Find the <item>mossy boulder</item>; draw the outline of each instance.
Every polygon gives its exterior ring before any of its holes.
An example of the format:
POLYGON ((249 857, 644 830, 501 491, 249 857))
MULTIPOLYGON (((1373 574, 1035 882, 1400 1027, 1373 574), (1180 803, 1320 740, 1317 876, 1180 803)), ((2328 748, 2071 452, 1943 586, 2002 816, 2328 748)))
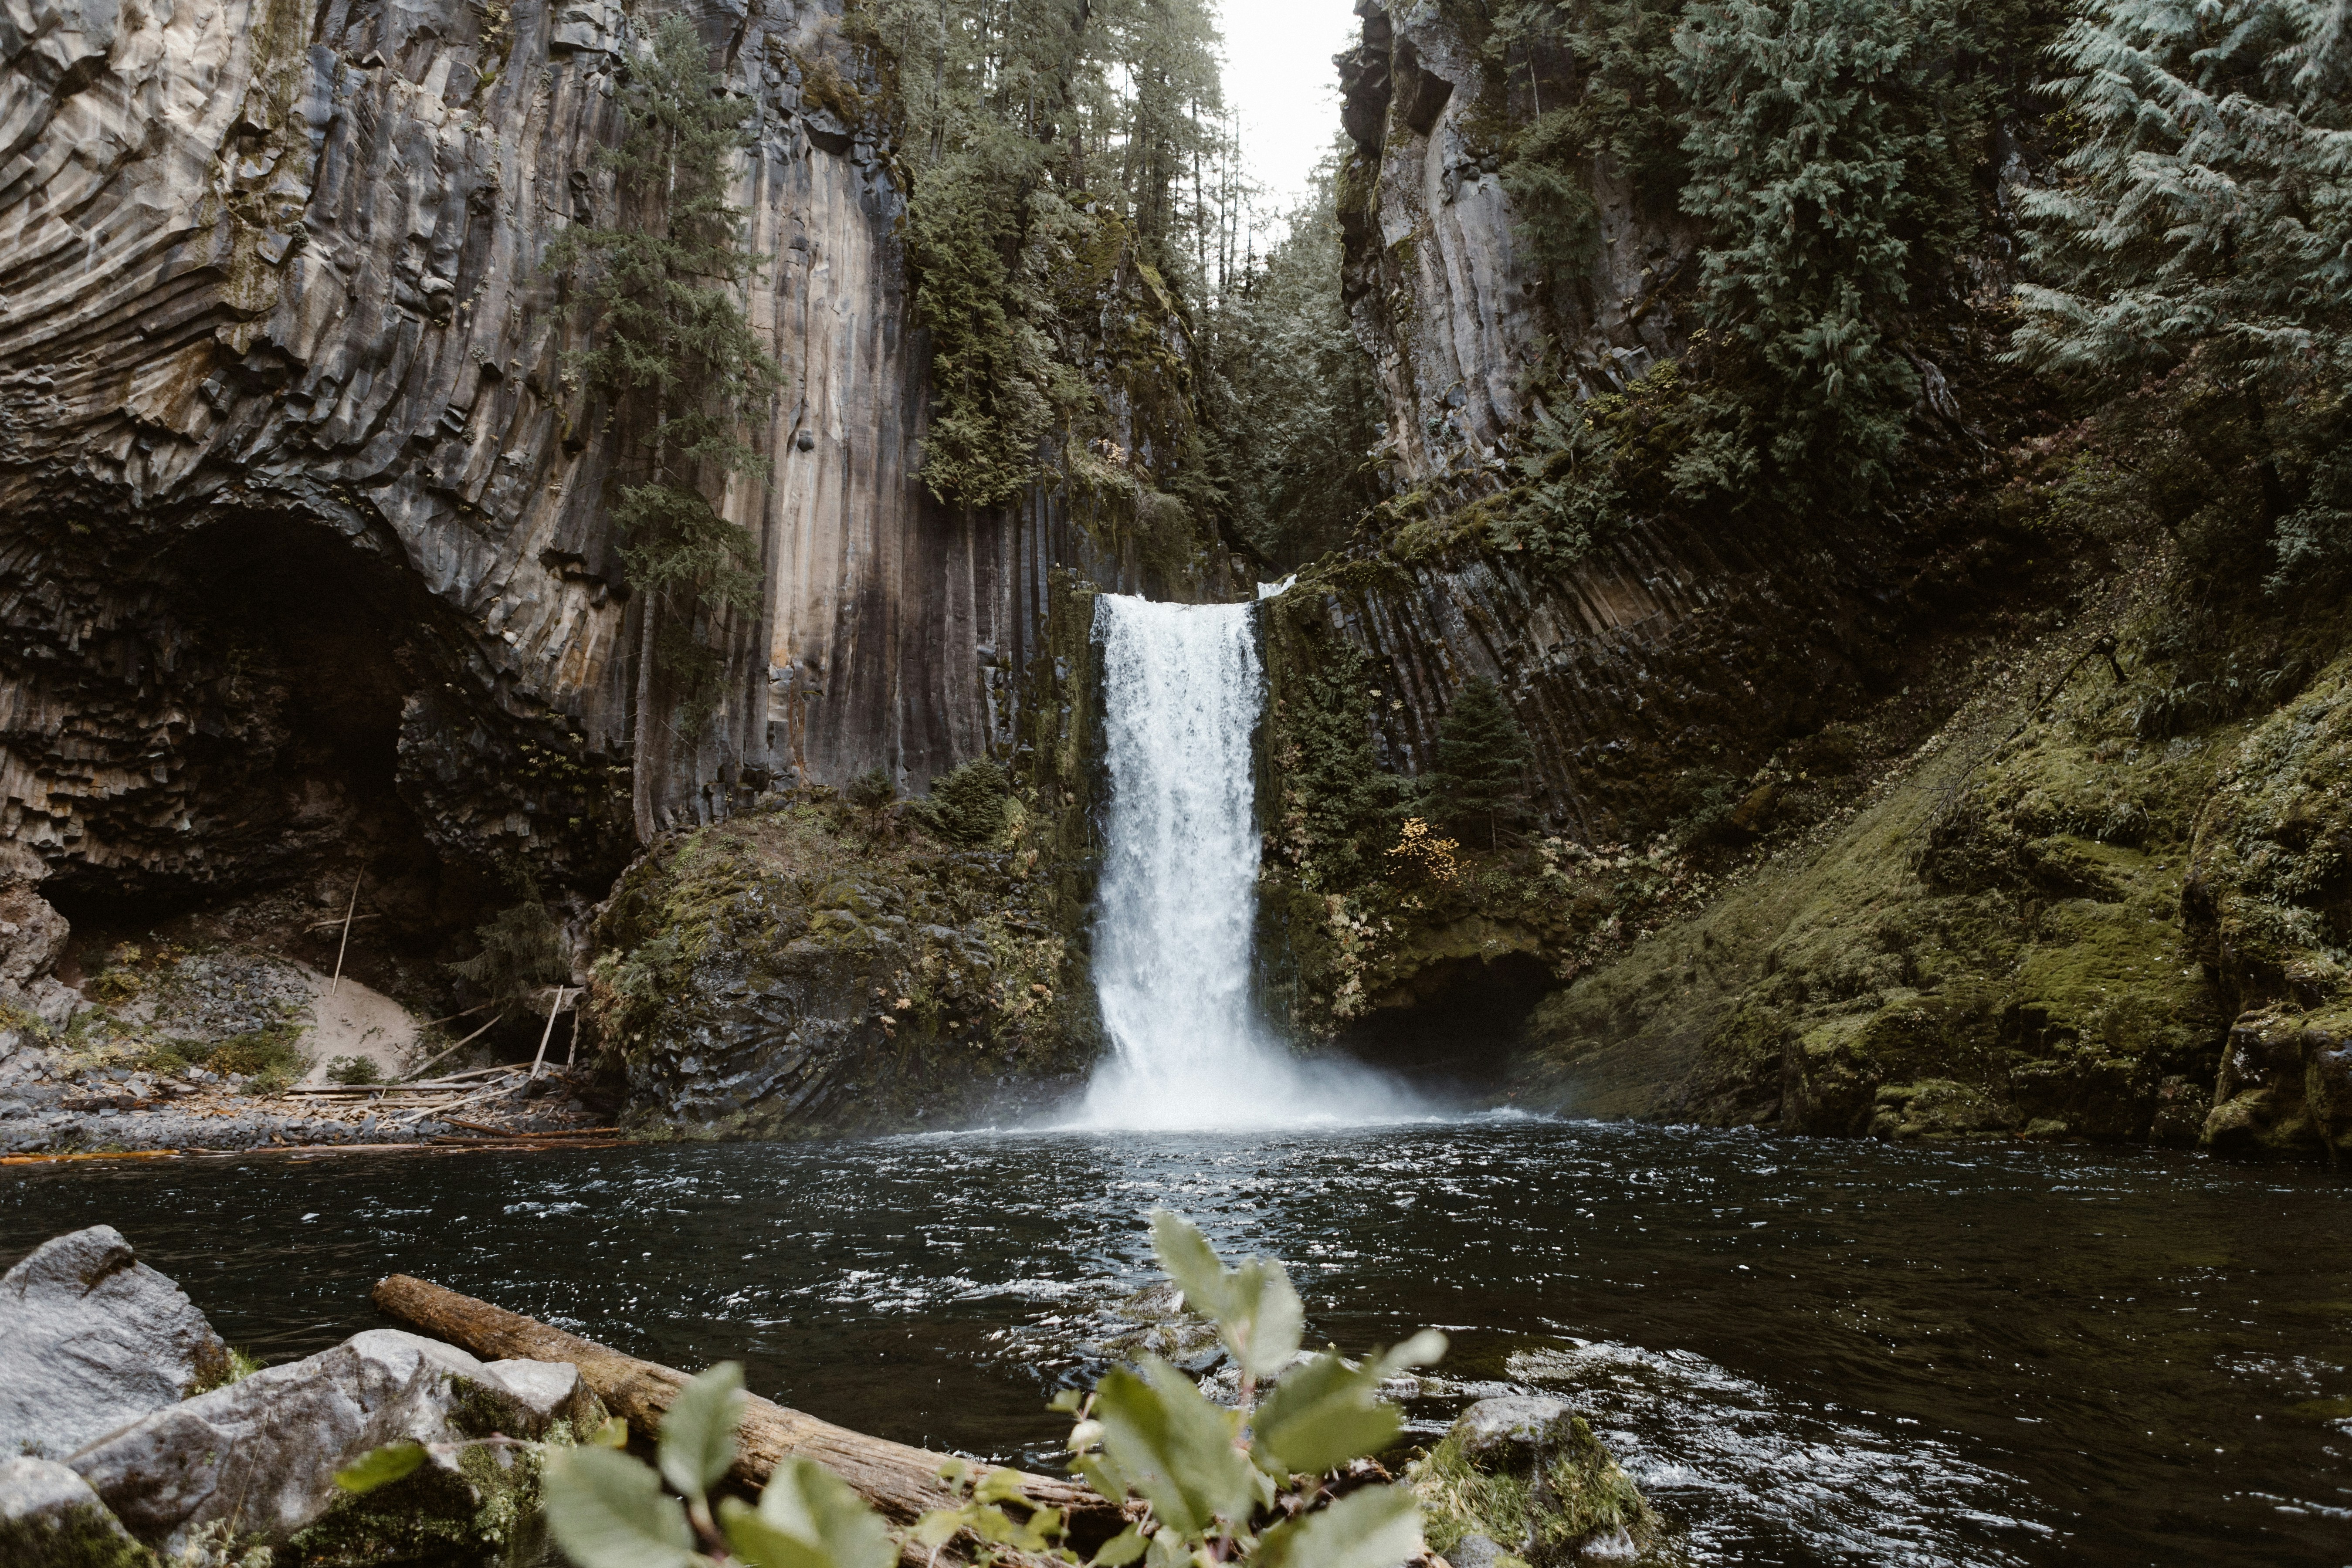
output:
POLYGON ((2339 1005, 2310 1015, 2280 1006, 2247 1014, 2231 1027, 2210 1114, 2202 1127, 2203 1143, 2216 1153, 2247 1159, 2304 1159, 2322 1156, 2339 1165, 2352 1152, 2352 1005, 2339 1005))
MULTIPOLYGON (((701 1136, 765 1136, 911 1127, 1008 1098, 1070 1089, 1100 1048, 1100 1026, 1050 846, 1052 818, 996 784, 992 787, 995 829, 981 843, 943 841, 908 817, 877 820, 822 791, 803 792, 755 813, 659 843, 625 874, 594 928, 600 949, 590 1002, 606 1061, 626 1079, 632 1121, 701 1136)), ((976 812, 963 812, 957 831, 977 831, 976 812)))
POLYGON ((30 1457, 0 1459, 0 1560, 14 1568, 159 1568, 152 1551, 131 1536, 79 1474, 60 1462, 30 1457))
POLYGON ((1510 1395, 1482 1400, 1462 1414, 1443 1441, 1408 1468, 1407 1478, 1423 1504, 1424 1534, 1431 1550, 1455 1561, 1519 1562, 1536 1568, 1559 1568, 1587 1561, 1664 1565, 1684 1562, 1659 1517, 1583 1420, 1559 1400, 1536 1395, 1510 1395))
POLYGON ((2197 955, 2237 989, 2241 1004, 2252 1009, 2279 999, 2311 1007, 2346 993, 2352 944, 2352 658, 2328 665, 2300 694, 2250 727, 2226 754, 2197 819, 2182 905, 2197 955))

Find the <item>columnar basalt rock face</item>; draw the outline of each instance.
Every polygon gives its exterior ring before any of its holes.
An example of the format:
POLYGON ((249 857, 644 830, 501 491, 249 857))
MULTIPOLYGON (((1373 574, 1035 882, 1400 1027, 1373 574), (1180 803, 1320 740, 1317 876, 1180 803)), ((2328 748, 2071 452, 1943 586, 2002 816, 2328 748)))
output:
POLYGON ((1599 241, 1580 274, 1549 284, 1537 266, 1500 174, 1507 135, 1538 110, 1538 90, 1571 97, 1578 89, 1579 64, 1551 50, 1513 73, 1495 69, 1463 8, 1426 0, 1360 0, 1361 43, 1337 60, 1346 98, 1342 121, 1356 149, 1340 187, 1345 291, 1359 335, 1376 360, 1388 405, 1387 460, 1402 487, 1437 484, 1464 496, 1491 488, 1491 475, 1533 409, 1532 384, 1549 369, 1560 395, 1580 396, 1621 387, 1656 358, 1676 353, 1686 331, 1664 294, 1696 248, 1696 228, 1664 204, 1644 203, 1604 156, 1590 171, 1599 241))
MULTIPOLYGON (((1308 574, 1301 588, 1329 593, 1328 620, 1386 668, 1377 719, 1383 764, 1415 773, 1426 765, 1440 720, 1465 680, 1485 675, 1502 685, 1533 744, 1532 784, 1547 816, 1588 839, 1654 830, 1677 809, 1660 782, 1694 768, 1742 775, 1782 736, 1813 726, 1888 668, 1903 634, 1899 605, 1936 548, 1892 518, 1832 531, 1811 520, 1761 517, 1631 520, 1568 570, 1533 571, 1522 556, 1479 546, 1472 531, 1426 550, 1391 540, 1380 561, 1308 574)), ((1547 101, 1575 89, 1581 67, 1556 50, 1504 73, 1486 56, 1466 7, 1364 0, 1362 42, 1336 61, 1346 93, 1343 121, 1357 151, 1341 179, 1345 285, 1359 335, 1381 367, 1391 485, 1444 515, 1500 487, 1501 458, 1523 438, 1538 397, 1580 398, 1616 389, 1680 347, 1686 330, 1664 293, 1696 253, 1695 226, 1629 186, 1603 156, 1589 169, 1599 240, 1580 274, 1546 282, 1498 173, 1507 135, 1536 115, 1535 71, 1547 101)))
POLYGON ((593 156, 618 133, 617 74, 648 25, 604 0, 500 6, 346 0, 313 11, 270 0, 208 6, 13 0, 0 15, 0 834, 42 870, 110 889, 250 881, 362 830, 481 866, 521 856, 585 889, 616 872, 643 830, 712 819, 775 778, 837 782, 878 764, 915 785, 1011 733, 1009 710, 1054 563, 1131 587, 1142 572, 1043 494, 1013 515, 947 516, 918 482, 926 363, 893 231, 904 204, 872 136, 802 95, 804 68, 820 54, 856 74, 825 0, 699 14, 755 132, 735 189, 763 265, 751 286, 751 319, 773 342, 787 384, 755 440, 773 464, 732 484, 724 509, 760 539, 768 595, 757 622, 726 629, 728 684, 714 719, 684 739, 660 684, 643 679, 642 596, 631 595, 607 515, 608 486, 630 455, 607 407, 569 369, 591 323, 546 261, 566 226, 614 220, 614 176, 593 156))
POLYGON ((1816 727, 1891 667, 1902 629, 1889 613, 1887 584, 1922 570, 1892 547, 1853 539, 1833 552, 1822 542, 1760 526, 1714 539, 1684 525, 1631 527, 1570 573, 1539 577, 1474 551, 1434 563, 1358 565, 1307 574, 1292 592, 1323 597, 1318 617, 1377 660, 1376 748, 1384 765, 1416 773, 1429 765, 1442 718, 1464 682, 1483 675, 1502 687, 1530 742, 1530 792, 1545 817, 1587 839, 1622 837, 1660 826, 1664 781, 1694 766, 1740 773, 1779 736, 1816 727))

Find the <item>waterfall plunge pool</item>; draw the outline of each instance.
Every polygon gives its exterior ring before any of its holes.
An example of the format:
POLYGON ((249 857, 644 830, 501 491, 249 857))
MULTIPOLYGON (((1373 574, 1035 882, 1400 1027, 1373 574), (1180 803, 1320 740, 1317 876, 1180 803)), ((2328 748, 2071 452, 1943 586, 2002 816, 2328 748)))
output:
POLYGON ((1559 1391, 1581 1407, 1708 1563, 2342 1563, 2352 1535, 2352 1192, 2323 1171, 2238 1169, 2163 1151, 1999 1146, 1942 1150, 1517 1118, 1307 1132, 933 1135, 824 1144, 668 1147, 537 1155, 365 1155, 11 1172, 0 1195, 0 1261, 66 1229, 110 1222, 185 1288, 231 1342, 282 1360, 377 1324, 366 1291, 382 1273, 409 1271, 674 1365, 742 1358, 755 1390, 859 1429, 997 1459, 1051 1464, 1062 1427, 1042 1409, 1054 1386, 1097 1375, 1132 1295, 1152 1279, 1143 1215, 1161 1203, 1199 1219, 1225 1250, 1283 1257, 1310 1305, 1310 1336, 1356 1350, 1434 1322, 1456 1346, 1413 1415, 1424 1439, 1468 1399, 1511 1385, 1559 1391))

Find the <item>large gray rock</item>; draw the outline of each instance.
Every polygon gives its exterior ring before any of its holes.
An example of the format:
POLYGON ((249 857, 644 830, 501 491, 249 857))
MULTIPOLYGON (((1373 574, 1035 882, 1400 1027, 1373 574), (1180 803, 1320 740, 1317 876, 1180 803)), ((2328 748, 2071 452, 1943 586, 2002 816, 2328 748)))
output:
POLYGON ((64 951, 70 931, 68 921, 30 887, 21 882, 0 883, 0 998, 28 990, 35 982, 48 975, 64 951))
MULTIPOLYGON (((138 1539, 167 1552, 177 1552, 207 1526, 226 1521, 239 1538, 282 1543, 322 1518, 342 1497, 333 1473, 378 1447, 399 1441, 448 1445, 497 1433, 521 1438, 541 1437, 558 1419, 584 1424, 601 1414, 571 1367, 492 1367, 453 1347, 399 1331, 370 1331, 304 1361, 269 1368, 228 1386, 165 1409, 72 1457, 71 1465, 138 1539)), ((457 1452, 435 1452, 432 1462, 452 1475, 459 1470, 457 1452)))
POLYGON ((100 1226, 51 1239, 0 1277, 0 1451, 64 1456, 163 1406, 176 1404, 197 1384, 226 1370, 228 1351, 200 1311, 170 1279, 137 1261, 128 1240, 110 1226, 100 1226))
POLYGON ((17 1458, 0 1461, 0 1561, 12 1568, 126 1568, 152 1562, 149 1552, 125 1531, 84 1480, 68 1467, 45 1458, 17 1458))

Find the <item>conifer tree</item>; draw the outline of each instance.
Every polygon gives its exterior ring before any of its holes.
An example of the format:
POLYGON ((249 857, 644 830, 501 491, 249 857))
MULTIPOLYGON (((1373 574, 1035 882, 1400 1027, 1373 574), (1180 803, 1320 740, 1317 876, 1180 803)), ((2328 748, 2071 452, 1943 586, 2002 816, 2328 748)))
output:
POLYGON ((1460 829, 1483 826, 1491 849, 1497 847, 1502 831, 1515 824, 1524 792, 1524 770, 1528 755, 1527 739, 1494 682, 1482 675, 1466 682, 1442 721, 1431 767, 1423 783, 1427 795, 1441 818, 1460 829))
POLYGON ((499 911, 475 930, 481 946, 474 958, 451 962, 447 967, 506 1011, 528 1011, 539 989, 569 980, 571 970, 560 924, 546 905, 537 882, 520 871, 512 879, 520 901, 499 911))
POLYGON ((1010 780, 995 762, 978 758, 933 779, 931 797, 923 813, 924 823, 938 836, 957 845, 974 846, 987 843, 1003 830, 1011 808, 1010 780))
POLYGON ((647 595, 642 658, 658 664, 680 685, 682 729, 698 731, 716 699, 718 621, 725 612, 755 610, 761 599, 757 544, 746 530, 724 518, 706 492, 760 465, 742 427, 781 384, 780 369, 750 324, 737 293, 760 259, 740 248, 743 214, 726 200, 733 154, 748 142, 741 104, 730 100, 693 24, 673 13, 656 26, 650 53, 631 62, 620 95, 625 128, 620 143, 598 155, 617 174, 622 211, 613 226, 576 226, 562 236, 550 258, 559 271, 578 279, 596 318, 592 346, 574 356, 572 372, 613 400, 624 420, 643 429, 638 457, 622 461, 613 516, 634 586, 647 595))
POLYGON ((2100 377, 2176 364, 2196 349, 2262 379, 2342 378, 2352 337, 2352 24, 2343 5, 2324 0, 2091 0, 2052 53, 2068 73, 2052 86, 2083 136, 2057 185, 2026 190, 2021 202, 2032 227, 2032 260, 2048 281, 2020 288, 2026 320, 2016 336, 2015 357, 2036 367, 2100 377))
POLYGON ((1091 386, 1072 367, 1060 342, 1088 323, 1063 318, 1068 307, 1088 303, 1105 257, 1131 256, 1164 284, 1206 256, 1205 228, 1224 220, 1207 210, 1199 174, 1222 147, 1215 35, 1204 0, 861 0, 845 17, 850 35, 868 51, 883 84, 910 200, 904 231, 916 289, 915 317, 931 336, 933 395, 921 476, 942 504, 982 510, 1007 504, 1038 476, 1056 432, 1097 411, 1091 386))
POLYGON ((1370 686, 1375 668, 1370 657, 1351 645, 1341 645, 1307 675, 1298 690, 1286 700, 1282 726, 1287 747, 1280 763, 1286 782, 1281 834, 1313 889, 1344 888, 1359 882, 1396 820, 1400 779, 1380 770, 1372 743, 1370 686))
POLYGON ((1348 530, 1381 495, 1370 453, 1381 441, 1381 395, 1372 361, 1354 334, 1340 291, 1341 239, 1336 206, 1337 159, 1328 159, 1314 174, 1307 199, 1289 213, 1286 235, 1222 301, 1213 316, 1213 366, 1218 375, 1203 398, 1224 434, 1224 476, 1234 526, 1277 569, 1293 566, 1345 542, 1348 530))
POLYGON ((1718 337, 1743 349, 1774 386, 1769 456, 1780 475, 1814 492, 1841 474, 1851 490, 1883 479, 1917 390, 1917 372, 1890 341, 1906 312, 1920 308, 1971 230, 1977 207, 1967 175, 1973 103, 1951 68, 1963 47, 1951 0, 1692 0, 1675 34, 1675 79, 1689 110, 1689 176, 1681 205, 1709 226, 1701 278, 1703 316, 1718 337))

